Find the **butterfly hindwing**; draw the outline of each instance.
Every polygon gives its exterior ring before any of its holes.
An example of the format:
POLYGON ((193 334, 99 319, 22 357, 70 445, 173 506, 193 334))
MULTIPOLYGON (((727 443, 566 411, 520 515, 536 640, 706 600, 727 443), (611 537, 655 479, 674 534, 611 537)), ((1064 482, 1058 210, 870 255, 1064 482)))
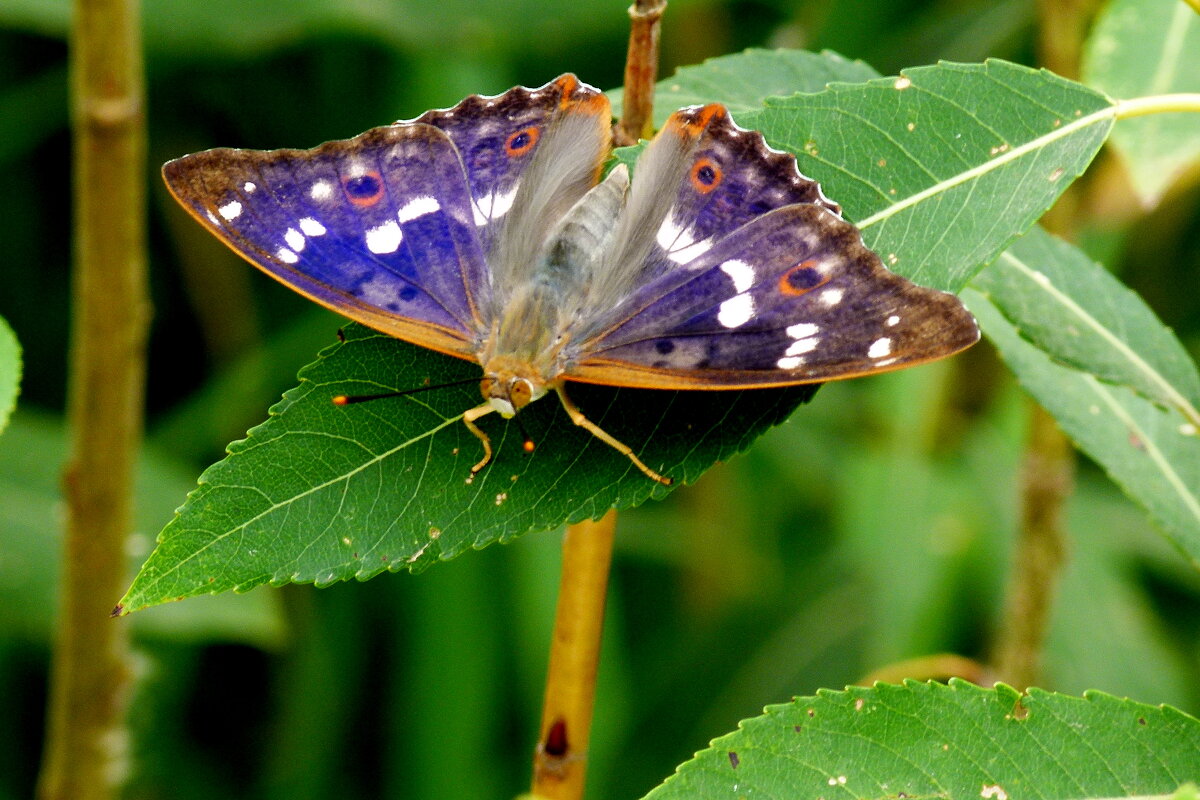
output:
MULTIPOLYGON (((751 388, 830 380, 896 369, 949 355, 976 342, 979 333, 972 317, 952 295, 919 287, 885 269, 877 256, 863 245, 858 230, 837 216, 814 184, 798 176, 792 158, 767 149, 759 134, 737 129, 718 106, 679 111, 645 152, 655 184, 671 172, 679 189, 669 207, 659 213, 658 229, 640 233, 646 263, 637 267, 648 280, 632 283, 586 330, 586 335, 575 345, 566 377, 589 382, 656 388, 751 388), (708 193, 696 185, 698 180, 715 184, 708 193), (765 212, 751 213, 755 203, 768 207, 765 212), (748 202, 744 209, 732 201, 739 196, 748 202), (811 198, 789 204, 797 196, 811 198)), ((638 166, 626 213, 633 213, 644 167, 638 166)), ((622 243, 625 251, 638 250, 631 243, 622 243)))
POLYGON ((269 274, 324 305, 373 328, 439 351, 470 357, 485 323, 478 310, 488 302, 486 263, 474 226, 473 207, 461 161, 450 138, 432 126, 400 124, 373 129, 352 139, 324 144, 312 150, 256 151, 219 148, 170 161, 163 170, 167 184, 182 204, 231 248, 269 274))

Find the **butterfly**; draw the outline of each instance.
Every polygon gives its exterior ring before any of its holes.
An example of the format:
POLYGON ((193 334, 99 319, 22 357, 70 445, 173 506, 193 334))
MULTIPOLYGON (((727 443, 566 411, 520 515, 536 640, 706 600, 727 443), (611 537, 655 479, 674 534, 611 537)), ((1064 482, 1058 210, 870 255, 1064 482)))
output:
POLYGON ((483 402, 461 416, 484 450, 472 476, 490 462, 493 447, 477 420, 494 411, 507 418, 552 391, 574 422, 622 453, 647 477, 667 485, 672 479, 649 467, 630 448, 589 420, 566 393, 569 381, 664 390, 731 390, 815 383, 894 370, 952 355, 980 338, 974 319, 953 295, 916 285, 888 271, 815 182, 799 174, 794 156, 769 148, 760 133, 738 128, 720 103, 677 110, 640 155, 632 178, 623 164, 601 174, 611 151, 609 102, 603 93, 567 74, 539 88, 516 87, 498 96, 469 96, 457 105, 306 150, 213 149, 173 160, 163 167, 165 182, 182 206, 240 256, 305 296, 366 326, 429 349, 480 363, 483 402))

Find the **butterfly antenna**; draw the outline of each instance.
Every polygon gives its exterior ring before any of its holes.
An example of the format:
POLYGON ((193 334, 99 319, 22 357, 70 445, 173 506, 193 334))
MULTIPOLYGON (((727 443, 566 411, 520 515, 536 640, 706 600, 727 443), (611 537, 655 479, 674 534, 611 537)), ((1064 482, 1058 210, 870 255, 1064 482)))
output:
POLYGON ((421 392, 469 384, 478 383, 479 378, 473 377, 465 379, 438 384, 422 386, 411 389, 368 395, 338 395, 332 398, 332 404, 340 406, 387 398, 404 396, 421 392))
POLYGON ((536 449, 536 444, 530 436, 527 430, 521 421, 520 416, 518 415, 513 418, 521 434, 523 441, 523 448, 526 453, 531 453, 536 449))

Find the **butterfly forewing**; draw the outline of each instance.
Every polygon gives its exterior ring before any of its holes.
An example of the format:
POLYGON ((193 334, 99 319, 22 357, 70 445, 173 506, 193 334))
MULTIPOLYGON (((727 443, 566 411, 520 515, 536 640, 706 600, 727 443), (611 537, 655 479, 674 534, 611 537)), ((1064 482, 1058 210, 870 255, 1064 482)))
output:
POLYGON ((473 206, 461 160, 447 135, 428 125, 392 125, 371 130, 353 139, 328 143, 312 150, 253 151, 230 149, 209 150, 170 162, 163 169, 167 184, 182 204, 240 255, 283 282, 324 305, 373 328, 439 351, 471 358, 487 323, 479 310, 489 302, 485 256, 476 233, 473 206))

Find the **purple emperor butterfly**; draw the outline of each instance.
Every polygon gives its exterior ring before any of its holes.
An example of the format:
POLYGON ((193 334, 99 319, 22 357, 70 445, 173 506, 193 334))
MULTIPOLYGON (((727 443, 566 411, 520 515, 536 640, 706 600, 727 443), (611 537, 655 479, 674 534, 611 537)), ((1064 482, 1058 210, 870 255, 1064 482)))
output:
POLYGON ((462 417, 485 451, 472 475, 489 463, 493 448, 476 420, 494 411, 507 418, 553 390, 572 420, 624 454, 646 475, 664 484, 672 482, 583 415, 566 394, 567 381, 669 390, 765 388, 846 378, 902 368, 951 355, 978 341, 976 322, 954 296, 915 285, 887 270, 815 182, 798 173, 794 157, 769 148, 759 133, 738 128, 720 104, 678 110, 643 152, 632 180, 623 165, 599 180, 610 151, 610 106, 604 94, 567 74, 538 89, 518 87, 496 97, 470 96, 457 105, 309 150, 208 150, 164 165, 164 180, 180 203, 228 246, 265 272, 326 307, 388 335, 481 364, 483 402, 462 417))

